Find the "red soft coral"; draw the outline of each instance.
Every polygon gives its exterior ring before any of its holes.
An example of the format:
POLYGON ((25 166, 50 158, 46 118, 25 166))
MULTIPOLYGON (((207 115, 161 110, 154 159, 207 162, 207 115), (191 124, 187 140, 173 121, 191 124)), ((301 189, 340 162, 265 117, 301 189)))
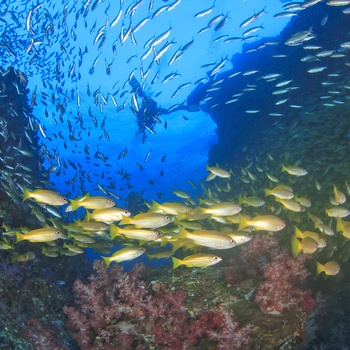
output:
POLYGON ((233 315, 221 305, 210 311, 205 311, 200 315, 191 315, 186 306, 186 294, 181 291, 166 291, 162 288, 155 292, 148 290, 145 283, 140 277, 141 269, 137 267, 130 272, 124 273, 121 267, 114 265, 109 272, 103 262, 95 261, 93 266, 96 273, 89 277, 89 284, 84 284, 78 280, 73 287, 76 300, 76 307, 65 307, 64 311, 69 319, 69 327, 75 331, 74 336, 83 350, 96 349, 113 349, 126 350, 131 348, 136 349, 142 349, 146 347, 155 346, 159 349, 169 349, 180 350, 185 349, 201 340, 212 340, 216 342, 219 348, 235 349, 240 347, 226 347, 230 344, 248 344, 250 340, 248 334, 251 328, 246 326, 240 330, 237 323, 233 321, 233 315))
POLYGON ((271 261, 261 267, 264 273, 265 281, 261 283, 256 292, 253 300, 258 304, 262 311, 272 314, 279 314, 298 306, 303 312, 308 312, 312 310, 316 301, 312 298, 310 290, 302 290, 301 288, 309 274, 304 266, 307 256, 303 255, 293 258, 288 253, 281 250, 272 252, 271 257, 271 261))

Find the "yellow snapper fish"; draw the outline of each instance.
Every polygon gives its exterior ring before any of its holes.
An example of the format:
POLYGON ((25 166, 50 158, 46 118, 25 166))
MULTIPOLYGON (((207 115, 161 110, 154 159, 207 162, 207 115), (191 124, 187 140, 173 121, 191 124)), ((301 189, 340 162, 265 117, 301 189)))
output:
POLYGON ((238 245, 240 245, 246 243, 252 239, 253 238, 253 234, 250 232, 246 232, 248 231, 240 230, 242 231, 237 231, 225 232, 225 234, 226 234, 232 238, 236 243, 238 245))
POLYGON ((32 260, 36 257, 34 252, 26 252, 28 253, 20 254, 16 255, 11 258, 12 263, 17 262, 25 262, 31 260, 32 260))
POLYGON ((238 213, 242 210, 241 206, 237 204, 229 202, 222 202, 213 205, 207 208, 197 208, 200 212, 204 214, 208 214, 212 216, 230 216, 234 215, 238 213))
POLYGON ((125 261, 132 260, 142 255, 146 250, 145 248, 141 247, 127 247, 117 251, 110 257, 102 257, 108 267, 112 262, 121 262, 125 261))
POLYGON ((14 249, 13 245, 10 241, 5 238, 4 239, 0 241, 0 250, 9 250, 14 249))
POLYGON ((54 250, 55 251, 51 251, 49 248, 45 247, 42 247, 42 254, 48 257, 50 257, 54 258, 59 256, 59 252, 54 250))
POLYGON ((296 227, 295 226, 294 234, 297 238, 301 238, 310 237, 315 240, 318 244, 318 248, 324 248, 326 245, 326 241, 324 238, 320 237, 318 233, 317 232, 309 231, 302 231, 296 227))
POLYGON ((55 227, 46 227, 44 228, 36 229, 32 230, 25 234, 19 233, 21 232, 16 232, 16 243, 20 242, 21 241, 26 240, 30 242, 50 242, 56 240, 60 238, 65 238, 64 234, 58 229, 55 227))
POLYGON ((211 214, 204 213, 200 207, 198 207, 188 211, 187 213, 181 214, 183 213, 178 214, 177 219, 175 222, 178 222, 184 219, 191 221, 203 220, 209 217, 210 215, 211 214))
POLYGON ((259 207, 265 204, 265 201, 258 197, 254 196, 251 197, 243 198, 239 200, 240 205, 241 204, 244 204, 248 206, 257 207, 259 207))
POLYGON ((87 209, 101 209, 113 207, 116 203, 114 200, 107 197, 101 196, 91 196, 88 194, 83 197, 84 198, 78 199, 72 199, 70 200, 71 204, 71 210, 73 211, 79 208, 79 207, 83 207, 87 209))
POLYGON ((132 218, 128 217, 124 217, 120 223, 122 225, 129 225, 131 224, 138 228, 149 228, 153 229, 165 226, 171 222, 172 221, 170 217, 169 216, 157 213, 143 213, 137 215, 132 218))
POLYGON ((112 208, 98 209, 95 210, 91 213, 87 212, 86 216, 86 220, 89 222, 92 219, 98 222, 103 222, 107 224, 110 224, 116 221, 120 221, 124 218, 129 216, 132 214, 127 210, 123 209, 114 207, 110 207, 112 208))
POLYGON ((239 230, 240 230, 248 226, 252 226, 256 230, 263 230, 270 231, 274 232, 282 230, 286 225, 285 221, 274 215, 260 215, 262 216, 257 216, 251 219, 247 219, 246 217, 242 216, 240 218, 239 230))
POLYGON ((251 217, 247 215, 241 214, 237 213, 239 214, 237 214, 230 216, 225 217, 228 221, 234 224, 239 224, 240 222, 240 217, 243 216, 247 218, 247 219, 251 219, 251 217))
POLYGON ((301 204, 296 201, 292 199, 285 199, 275 198, 275 201, 282 204, 285 209, 295 212, 300 212, 305 211, 301 204))
POLYGON ((211 173, 209 179, 210 180, 208 180, 208 176, 206 180, 209 181, 215 178, 215 177, 224 178, 230 178, 231 176, 230 172, 227 171, 217 166, 209 167, 207 164, 205 169, 211 173))
POLYGON ((140 229, 139 229, 132 227, 121 228, 117 226, 112 224, 111 226, 110 224, 110 235, 112 239, 118 236, 122 235, 128 238, 143 241, 153 241, 163 237, 163 233, 150 230, 140 229))
POLYGON ((282 165, 282 172, 286 172, 291 175, 298 176, 306 176, 304 175, 308 174, 307 170, 300 167, 294 166, 288 166, 282 165))
POLYGON ((68 232, 68 237, 69 239, 73 239, 75 244, 80 244, 77 242, 86 243, 95 243, 95 240, 87 234, 81 233, 82 234, 73 233, 75 234, 69 233, 68 232))
POLYGON ((301 240, 303 241, 301 241, 296 237, 293 234, 291 237, 292 256, 298 256, 301 251, 305 254, 313 254, 318 248, 318 244, 315 240, 310 237, 306 237, 301 240))
POLYGON ((55 206, 59 206, 64 205, 68 203, 67 199, 59 194, 59 193, 49 190, 45 190, 39 189, 31 191, 24 189, 23 200, 24 201, 30 198, 32 198, 38 202, 47 204, 55 206))
POLYGON ((323 272, 327 275, 329 276, 333 276, 338 274, 340 270, 340 267, 338 263, 334 261, 330 261, 324 264, 324 265, 316 261, 317 271, 317 275, 318 275, 323 272))
POLYGON ((265 196, 269 196, 271 195, 277 198, 282 199, 292 199, 294 196, 293 192, 289 189, 284 187, 285 186, 278 186, 271 190, 270 189, 266 189, 264 190, 265 194, 265 196))
POLYGON ((222 259, 222 258, 212 254, 198 253, 199 254, 195 254, 188 256, 181 260, 177 258, 173 257, 172 258, 173 265, 173 269, 175 269, 181 265, 184 265, 188 267, 195 267, 204 268, 219 263, 222 259))
POLYGON ((343 221, 340 217, 337 217, 337 223, 336 228, 337 232, 341 232, 343 236, 349 239, 350 239, 350 222, 343 221))
POLYGON ((339 204, 344 204, 346 201, 346 196, 342 191, 338 190, 336 186, 334 184, 334 197, 335 201, 339 204))
POLYGON ((64 242, 63 247, 77 254, 79 254, 84 253, 84 250, 77 245, 73 244, 69 244, 65 243, 64 242))
POLYGON ((163 213, 173 215, 177 215, 180 213, 184 213, 188 212, 191 208, 188 206, 182 203, 176 202, 168 202, 160 204, 152 200, 152 204, 150 208, 150 211, 159 213, 163 213))
POLYGON ((346 208, 339 206, 336 206, 326 209, 326 212, 328 216, 333 217, 340 217, 342 218, 347 216, 350 214, 350 210, 346 208))
POLYGON ((323 223, 317 222, 315 222, 315 226, 320 232, 330 236, 333 236, 335 234, 333 229, 329 226, 323 223))
POLYGON ((90 222, 80 221, 76 221, 75 223, 76 225, 84 230, 89 231, 104 231, 108 229, 109 227, 106 223, 102 222, 90 222))
POLYGON ((311 202, 308 198, 304 197, 294 197, 296 201, 302 205, 302 206, 307 208, 311 207, 311 202))
POLYGON ((176 224, 186 229, 195 230, 199 230, 204 229, 204 227, 200 222, 194 221, 187 221, 184 220, 180 221, 176 224))
MULTIPOLYGON (((203 246, 215 249, 229 249, 236 246, 236 242, 227 234, 212 230, 201 230, 190 232, 185 230, 181 228, 179 234, 175 235, 177 239, 183 239, 187 238, 197 245, 203 246)), ((183 243, 186 244, 186 242, 183 243)))
POLYGON ((169 258, 175 253, 172 249, 164 248, 163 249, 159 249, 154 252, 150 254, 147 254, 147 256, 150 260, 155 259, 164 259, 169 258))

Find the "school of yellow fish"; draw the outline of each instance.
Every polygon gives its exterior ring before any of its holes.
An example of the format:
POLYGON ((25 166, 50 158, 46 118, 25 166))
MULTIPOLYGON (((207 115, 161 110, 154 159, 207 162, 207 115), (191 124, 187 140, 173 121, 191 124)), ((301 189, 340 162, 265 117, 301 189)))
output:
MULTIPOLYGON (((315 269, 318 274, 335 275, 340 271, 339 262, 347 262, 349 255, 350 223, 344 218, 350 214, 345 202, 350 190, 339 175, 349 170, 337 165, 328 182, 336 180, 331 192, 320 191, 323 184, 317 180, 326 176, 335 159, 347 164, 348 145, 343 133, 348 127, 339 110, 347 107, 350 87, 348 77, 350 43, 348 38, 328 44, 318 41, 317 28, 301 28, 284 41, 286 48, 308 53, 299 54, 309 77, 321 75, 320 81, 315 80, 322 90, 315 99, 291 76, 284 75, 277 61, 289 60, 289 51, 275 53, 276 69, 263 76, 253 64, 250 70, 232 72, 226 79, 242 76, 251 79, 244 88, 223 101, 224 105, 234 105, 245 94, 265 90, 267 84, 275 84, 269 89, 274 102, 268 116, 275 119, 276 131, 265 133, 269 147, 255 147, 271 153, 249 155, 246 166, 228 171, 217 166, 207 166, 208 174, 202 187, 203 194, 194 199, 180 189, 173 192, 180 199, 176 202, 148 203, 149 212, 132 213, 116 206, 117 195, 101 186, 98 181, 105 176, 110 183, 108 189, 115 189, 115 180, 109 170, 113 161, 100 151, 99 144, 87 143, 80 149, 90 167, 90 155, 94 154, 96 168, 103 169, 102 173, 94 174, 78 161, 61 159, 58 151, 42 145, 42 156, 50 162, 49 172, 66 176, 65 183, 72 189, 80 179, 79 188, 83 189, 85 180, 96 185, 106 196, 86 195, 68 200, 59 194, 47 189, 24 189, 22 179, 27 187, 32 182, 31 169, 24 164, 12 165, 16 158, 0 155, 5 167, 0 174, 0 181, 10 199, 14 188, 23 194, 24 203, 42 203, 53 217, 50 221, 33 205, 32 212, 44 226, 33 230, 3 226, 0 248, 13 252, 13 261, 26 261, 36 257, 33 251, 17 255, 17 248, 25 241, 42 248, 42 254, 51 257, 80 254, 89 247, 103 255, 107 265, 133 259, 145 253, 150 258, 172 258, 173 266, 206 267, 220 262, 222 258, 210 250, 231 249, 247 242, 258 232, 269 232, 288 242, 293 254, 310 254, 315 260, 315 269), (287 146, 307 165, 304 170, 292 155, 284 155, 283 164, 276 154, 287 146), (290 126, 282 123, 289 113, 278 109, 288 105, 294 111, 301 111, 290 126), (68 222, 61 220, 61 206, 70 217, 85 212, 85 218, 68 222), (74 177, 67 180, 66 169, 74 169, 74 177), (111 256, 111 249, 117 245, 122 247, 111 256), (327 119, 326 114, 334 113, 338 117, 327 119), (303 92, 298 96, 288 96, 298 90, 303 92), (320 162, 316 180, 314 170, 320 162), (333 68, 332 60, 340 63, 333 68), (313 170, 312 178, 307 170, 313 170)), ((118 112, 130 109, 135 115, 143 111, 140 93, 159 79, 162 86, 182 74, 171 70, 183 56, 190 55, 204 31, 210 38, 210 45, 221 41, 225 43, 257 41, 262 25, 250 27, 267 16, 269 6, 249 16, 236 28, 240 37, 229 37, 232 18, 220 12, 216 3, 193 14, 202 29, 186 38, 176 38, 170 22, 168 28, 160 25, 147 42, 136 42, 135 35, 142 28, 176 9, 186 12, 185 2, 179 0, 157 7, 153 1, 131 1, 130 5, 121 0, 116 8, 100 1, 86 0, 80 8, 74 3, 47 2, 29 6, 24 10, 14 1, 0 15, 8 30, 2 39, 3 65, 21 67, 30 76, 36 70, 41 72, 42 84, 32 89, 31 106, 43 105, 45 118, 39 119, 25 112, 29 124, 22 138, 33 144, 31 133, 39 133, 44 140, 62 139, 63 148, 74 153, 78 141, 87 139, 99 125, 105 140, 110 141, 103 110, 107 104, 115 106, 118 112), (115 82, 111 90, 88 84, 84 95, 80 77, 94 74, 105 59, 106 80, 119 63, 116 51, 122 52, 126 42, 134 49, 126 61, 130 65, 128 79, 115 82), (85 26, 83 45, 77 41, 78 25, 85 26), (104 14, 98 21, 88 15, 99 10, 104 14), (135 88, 132 81, 136 76, 141 82, 141 88, 135 88), (93 107, 87 107, 82 99, 93 100, 93 107), (68 125, 59 131, 49 125, 68 125), (157 69, 161 60, 168 69, 157 69), (83 106, 92 121, 85 120, 83 106), (112 51, 114 58, 106 58, 107 51, 112 51), (89 33, 95 40, 86 43, 89 33), (22 22, 24 33, 17 30, 22 22), (96 58, 90 62, 88 52, 96 58), (147 15, 141 11, 147 6, 147 15), (104 46, 113 37, 114 42, 104 46), (70 113, 74 101, 74 114, 70 113)), ((186 87, 207 84, 206 93, 198 102, 198 107, 213 99, 214 91, 223 92, 221 75, 229 58, 216 57, 214 62, 202 66, 207 72, 196 82, 182 81, 172 92, 171 99, 186 87)), ((350 0, 308 0, 283 5, 284 12, 274 14, 275 18, 298 17, 298 13, 323 2, 330 8, 340 8, 333 13, 342 17, 350 15, 350 0)), ((188 111, 194 108, 183 101, 158 112, 153 121, 160 124, 160 115, 181 109, 188 111)), ((243 52, 247 54, 279 45, 278 41, 268 40, 243 52)), ((19 96, 23 95, 28 78, 18 71, 21 83, 13 84, 19 96)), ((16 134, 2 121, 0 136, 7 140, 9 134, 16 140, 16 134)), ((255 105, 243 110, 247 116, 262 114, 262 106, 255 105)), ((27 157, 32 157, 32 153, 24 149, 20 138, 13 150, 27 157)), ((118 173, 131 190, 130 173, 122 168, 118 173)), ((326 10, 320 24, 322 28, 327 24, 331 11, 326 10)), ((142 143, 146 138, 146 131, 153 134, 154 130, 146 126, 137 133, 143 134, 142 143)), ((129 150, 126 146, 119 154, 118 160, 127 156, 129 150)), ((223 106, 215 103, 208 108, 212 110, 223 106)), ((142 164, 135 163, 142 172, 142 164)), ((143 161, 150 157, 151 149, 143 161)), ((251 145, 247 148, 253 153, 251 145)))
MULTIPOLYGON (((277 233, 281 231, 281 235, 290 237, 292 254, 296 256, 301 253, 306 254, 320 253, 327 245, 329 236, 340 235, 346 240, 350 240, 350 222, 343 220, 350 214, 350 210, 346 207, 346 196, 350 194, 350 188, 346 185, 346 194, 335 185, 329 204, 325 203, 326 207, 324 217, 328 218, 327 222, 312 213, 312 203, 307 197, 297 195, 289 184, 283 184, 267 173, 271 186, 265 189, 262 196, 239 196, 223 202, 218 198, 218 193, 231 193, 230 182, 232 171, 227 171, 217 166, 207 167, 208 175, 205 180, 207 185, 202 184, 204 195, 198 196, 199 204, 184 191, 174 189, 173 193, 182 200, 160 204, 154 201, 148 203, 149 211, 135 215, 126 210, 118 207, 113 199, 103 196, 92 196, 88 194, 69 201, 58 193, 51 190, 39 189, 24 191, 23 201, 33 201, 52 206, 65 206, 65 212, 73 212, 83 207, 86 214, 83 220, 78 219, 67 224, 54 219, 43 227, 32 230, 27 229, 15 230, 4 226, 6 237, 0 243, 0 249, 13 250, 13 261, 25 261, 35 258, 34 252, 30 251, 24 254, 16 254, 16 247, 23 241, 41 245, 43 254, 49 257, 57 257, 61 255, 74 255, 83 253, 85 248, 91 248, 102 255, 107 265, 134 259, 145 253, 151 259, 172 258, 173 269, 181 265, 203 268, 219 263, 223 258, 218 255, 210 253, 210 250, 230 249, 247 242, 256 234, 262 232, 277 233), (306 226, 300 220, 301 214, 310 220, 306 226), (174 257, 181 248, 183 258, 174 257), (116 246, 119 248, 110 256, 110 250, 116 246), (311 221, 313 225, 313 230, 309 229, 311 221), (58 240, 65 240, 62 245, 58 240)), ((308 174, 307 169, 294 165, 281 165, 281 172, 287 172, 286 181, 295 182, 308 174)), ((326 261, 315 261, 317 274, 336 275, 340 269, 339 263, 333 259, 326 261)), ((248 177, 253 176, 248 168, 242 170, 248 177)))

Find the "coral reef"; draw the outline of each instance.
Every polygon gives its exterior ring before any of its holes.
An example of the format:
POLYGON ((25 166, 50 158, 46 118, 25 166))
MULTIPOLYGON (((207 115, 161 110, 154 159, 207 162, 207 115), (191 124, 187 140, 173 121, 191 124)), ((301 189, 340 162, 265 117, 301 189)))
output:
POLYGON ((269 314, 274 314, 278 315, 294 308, 299 308, 302 312, 309 313, 314 309, 316 302, 312 295, 311 290, 302 290, 307 278, 310 274, 304 266, 308 256, 304 254, 294 258, 290 256, 290 253, 280 247, 276 238, 267 234, 258 234, 248 244, 242 247, 240 259, 238 258, 230 260, 230 264, 223 269, 223 279, 229 283, 237 283, 249 277, 249 273, 253 276, 259 276, 262 272, 264 279, 256 289, 253 300, 257 303, 262 311, 269 314))
POLYGON ((315 300, 311 295, 311 290, 303 290, 300 288, 309 274, 303 265, 306 259, 306 255, 300 256, 293 259, 284 252, 278 253, 273 252, 271 255, 271 262, 263 267, 265 281, 260 284, 254 296, 254 300, 265 313, 278 314, 298 306, 303 312, 311 312, 315 306, 315 300))
POLYGON ((31 260, 25 263, 12 264, 0 257, 0 348, 5 349, 27 350, 68 349, 73 350, 77 348, 65 327, 65 317, 62 311, 63 305, 71 300, 70 286, 76 278, 81 277, 91 271, 88 262, 80 257, 62 257, 53 265, 49 258, 31 260))
POLYGON ((233 320, 233 313, 227 310, 222 304, 211 310, 206 310, 197 315, 190 314, 186 301, 186 294, 182 291, 176 291, 166 290, 162 284, 153 287, 153 291, 147 288, 146 282, 141 279, 142 265, 137 265, 132 271, 125 273, 121 267, 115 265, 108 271, 105 265, 100 261, 95 261, 93 266, 96 273, 89 277, 89 284, 84 284, 79 280, 75 282, 74 291, 76 306, 65 307, 64 311, 69 319, 69 327, 75 331, 74 337, 78 342, 82 349, 144 349, 154 345, 159 349, 186 349, 192 346, 198 346, 204 339, 206 344, 217 345, 217 349, 239 349, 250 344, 249 334, 252 328, 249 324, 240 329, 238 323, 233 320))

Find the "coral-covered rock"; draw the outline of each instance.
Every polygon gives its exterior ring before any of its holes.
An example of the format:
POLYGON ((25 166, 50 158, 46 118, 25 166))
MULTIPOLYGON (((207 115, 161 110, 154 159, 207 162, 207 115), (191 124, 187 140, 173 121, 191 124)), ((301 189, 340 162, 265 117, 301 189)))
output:
POLYGON ((296 307, 300 308, 304 312, 311 312, 315 305, 315 300, 311 295, 311 291, 301 289, 309 273, 304 266, 307 256, 303 255, 294 258, 283 251, 274 251, 270 256, 271 261, 262 266, 265 280, 260 285, 255 293, 254 300, 264 312, 272 314, 278 314, 296 307))
POLYGON ((155 292, 147 288, 146 283, 141 278, 142 267, 140 264, 130 272, 124 273, 122 268, 115 264, 109 271, 103 262, 95 260, 94 265, 95 274, 89 277, 89 284, 84 284, 79 280, 75 281, 74 290, 76 306, 64 307, 64 312, 69 318, 69 326, 74 332, 74 337, 78 342, 82 349, 144 349, 154 345, 159 349, 183 350, 202 341, 211 342, 219 349, 242 349, 241 345, 250 345, 249 335, 252 325, 246 325, 242 328, 234 321, 233 313, 227 310, 224 305, 219 305, 212 310, 204 311, 197 315, 190 313, 186 304, 186 293, 182 291, 167 291, 162 288, 155 292))

